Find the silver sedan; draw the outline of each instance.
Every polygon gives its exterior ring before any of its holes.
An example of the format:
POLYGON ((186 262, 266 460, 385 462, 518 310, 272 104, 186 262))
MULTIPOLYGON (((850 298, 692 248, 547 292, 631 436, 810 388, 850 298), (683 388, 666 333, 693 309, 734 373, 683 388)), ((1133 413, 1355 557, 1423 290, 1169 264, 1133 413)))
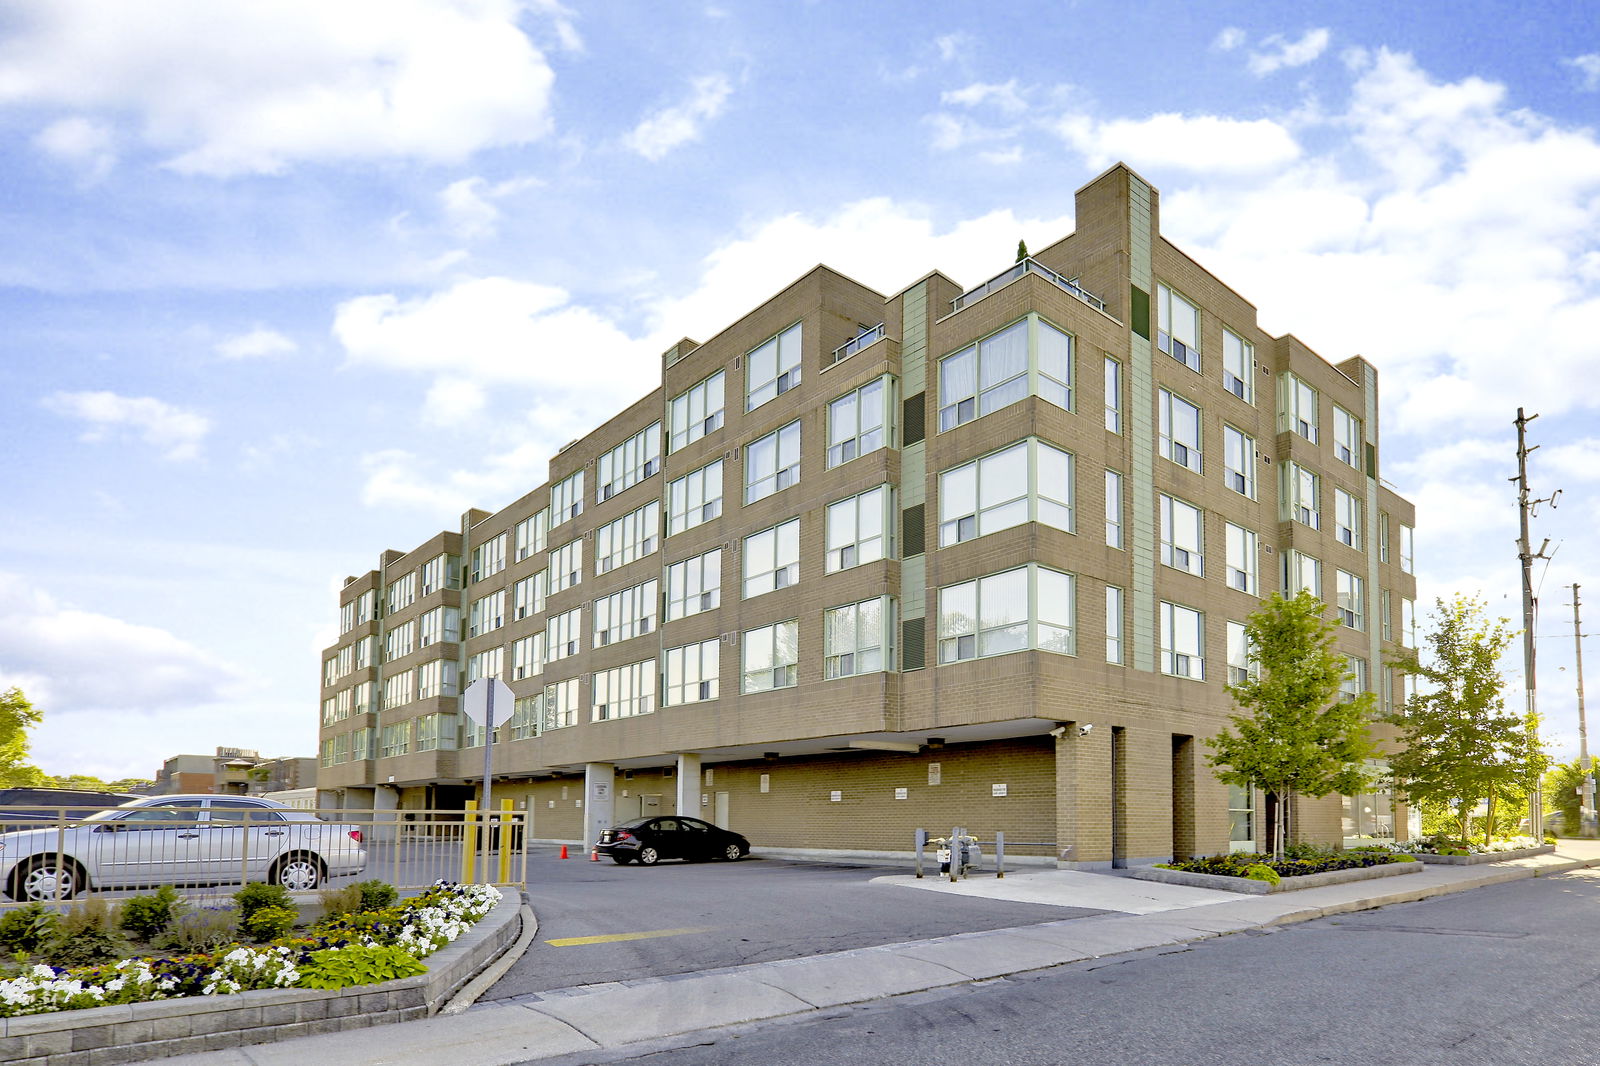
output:
POLYGON ((11 900, 68 899, 87 889, 137 888, 162 885, 243 883, 263 880, 295 890, 315 889, 330 877, 361 873, 367 860, 361 830, 354 825, 325 822, 311 812, 251 796, 171 795, 141 798, 71 824, 0 834, 0 887, 11 900))

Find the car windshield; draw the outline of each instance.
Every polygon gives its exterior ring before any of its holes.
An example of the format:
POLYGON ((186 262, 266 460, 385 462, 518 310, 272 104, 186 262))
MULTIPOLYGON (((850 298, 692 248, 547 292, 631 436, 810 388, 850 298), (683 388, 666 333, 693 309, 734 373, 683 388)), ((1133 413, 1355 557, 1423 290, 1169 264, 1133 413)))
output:
POLYGON ((139 809, 132 804, 124 804, 124 805, 97 812, 80 819, 81 822, 95 822, 121 818, 129 808, 139 809))

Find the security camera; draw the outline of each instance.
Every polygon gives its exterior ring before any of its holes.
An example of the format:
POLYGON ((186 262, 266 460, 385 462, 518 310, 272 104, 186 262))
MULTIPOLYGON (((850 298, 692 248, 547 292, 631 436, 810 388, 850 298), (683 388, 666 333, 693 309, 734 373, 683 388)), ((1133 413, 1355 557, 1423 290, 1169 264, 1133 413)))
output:
POLYGON ((1079 727, 1078 732, 1078 737, 1084 737, 1089 735, 1093 729, 1093 724, 1084 724, 1079 727))
POLYGON ((1060 724, 1048 731, 1050 736, 1058 738, 1063 736, 1067 730, 1067 726, 1063 724, 1060 724))

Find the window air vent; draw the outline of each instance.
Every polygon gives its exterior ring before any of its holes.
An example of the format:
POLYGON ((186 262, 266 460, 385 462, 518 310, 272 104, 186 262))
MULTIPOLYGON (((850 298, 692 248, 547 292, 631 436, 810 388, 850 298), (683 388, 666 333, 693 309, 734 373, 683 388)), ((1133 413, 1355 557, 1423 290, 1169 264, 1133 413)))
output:
POLYGON ((902 671, 908 671, 925 668, 925 617, 902 620, 902 671))
POLYGON ((924 441, 926 434, 926 407, 925 392, 920 392, 903 400, 903 444, 908 446, 924 441))
POLYGON ((925 553, 925 505, 919 504, 903 510, 902 517, 902 533, 903 555, 909 557, 925 553))

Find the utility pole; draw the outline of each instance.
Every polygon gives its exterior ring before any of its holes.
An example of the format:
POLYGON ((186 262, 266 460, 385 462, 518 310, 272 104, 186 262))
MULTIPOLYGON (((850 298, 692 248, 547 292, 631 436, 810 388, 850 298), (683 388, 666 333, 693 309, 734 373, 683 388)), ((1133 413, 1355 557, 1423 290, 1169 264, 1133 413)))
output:
MULTIPOLYGON (((1531 727, 1537 723, 1535 626, 1536 602, 1533 592, 1531 572, 1533 559, 1546 558, 1547 538, 1536 553, 1532 551, 1529 539, 1529 522, 1531 514, 1540 503, 1548 503, 1554 507, 1561 490, 1557 490, 1548 498, 1530 499, 1527 480, 1527 456, 1539 446, 1528 447, 1525 442, 1526 426, 1539 415, 1526 416, 1523 408, 1519 407, 1514 424, 1517 429, 1518 476, 1509 480, 1517 482, 1520 520, 1519 555, 1521 566, 1526 714, 1531 727)), ((1529 802, 1530 836, 1543 840, 1542 788, 1536 784, 1529 802)))
POLYGON ((1580 761, 1584 774, 1580 790, 1581 800, 1580 817, 1581 835, 1585 837, 1596 836, 1595 782, 1593 762, 1588 749, 1582 667, 1582 641, 1579 590, 1579 585, 1575 583, 1571 586, 1573 594, 1575 656, 1580 750, 1580 761))

